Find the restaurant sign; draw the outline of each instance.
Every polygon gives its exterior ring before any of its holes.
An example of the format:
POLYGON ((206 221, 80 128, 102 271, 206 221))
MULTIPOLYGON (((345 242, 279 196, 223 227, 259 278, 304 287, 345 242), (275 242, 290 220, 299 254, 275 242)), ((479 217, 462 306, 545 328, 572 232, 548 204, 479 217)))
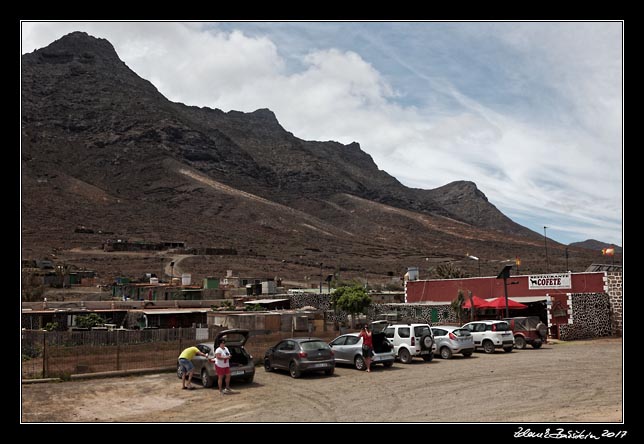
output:
POLYGON ((571 273, 558 273, 554 274, 529 275, 529 290, 546 289, 568 289, 572 288, 571 283, 571 273))

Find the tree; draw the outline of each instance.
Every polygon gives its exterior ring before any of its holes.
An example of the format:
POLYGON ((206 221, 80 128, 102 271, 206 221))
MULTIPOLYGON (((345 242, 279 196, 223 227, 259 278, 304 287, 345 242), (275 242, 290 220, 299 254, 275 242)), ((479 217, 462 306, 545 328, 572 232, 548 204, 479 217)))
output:
POLYGON ((91 313, 87 315, 80 315, 76 317, 76 326, 82 328, 90 328, 104 324, 105 320, 96 313, 91 313))
POLYGON ((338 309, 351 314, 351 328, 355 328, 355 314, 360 313, 364 313, 365 308, 371 305, 372 301, 365 290, 361 285, 355 285, 351 286, 344 286, 336 289, 332 296, 331 301, 335 309, 338 309))
POLYGON ((433 274, 436 278, 441 279, 448 279, 463 278, 468 277, 466 273, 449 261, 448 263, 444 264, 440 264, 433 270, 433 274))
POLYGON ((455 312, 459 322, 462 323, 463 321, 463 307, 462 307, 465 301, 464 293, 463 290, 459 289, 457 293, 457 297, 451 302, 451 306, 454 311, 455 312))

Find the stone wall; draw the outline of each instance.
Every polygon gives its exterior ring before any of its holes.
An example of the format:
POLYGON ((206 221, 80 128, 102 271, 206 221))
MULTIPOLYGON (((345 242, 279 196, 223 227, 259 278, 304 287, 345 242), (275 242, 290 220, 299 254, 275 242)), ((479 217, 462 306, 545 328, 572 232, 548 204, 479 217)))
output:
POLYGON ((622 336, 623 330, 623 283, 622 272, 606 272, 606 292, 608 293, 610 302, 611 330, 613 335, 622 336))
POLYGON ((563 340, 587 339, 611 335, 611 321, 609 295, 605 293, 575 293, 568 296, 568 305, 571 310, 571 314, 568 319, 569 324, 564 324, 559 326, 559 338, 563 340))

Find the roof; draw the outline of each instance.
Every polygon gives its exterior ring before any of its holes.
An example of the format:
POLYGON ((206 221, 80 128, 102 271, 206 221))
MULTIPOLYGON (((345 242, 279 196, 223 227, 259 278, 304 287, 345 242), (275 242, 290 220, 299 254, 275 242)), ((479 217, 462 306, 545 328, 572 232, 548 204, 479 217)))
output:
POLYGON ((622 270, 622 266, 618 264, 619 265, 611 264, 600 264, 592 263, 586 270, 586 272, 604 272, 602 271, 611 272, 621 272, 622 270))
POLYGON ((246 304, 267 304, 279 302, 289 301, 289 299, 259 299, 257 300, 247 301, 243 303, 246 304))

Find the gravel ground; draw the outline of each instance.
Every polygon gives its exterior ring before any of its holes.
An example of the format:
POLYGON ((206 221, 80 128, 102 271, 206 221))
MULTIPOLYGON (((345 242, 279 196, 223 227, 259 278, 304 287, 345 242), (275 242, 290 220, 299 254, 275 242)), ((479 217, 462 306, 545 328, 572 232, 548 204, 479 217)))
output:
POLYGON ((253 423, 290 422, 364 422, 476 423, 577 422, 617 423, 623 421, 623 350, 621 338, 603 338, 589 341, 556 342, 544 345, 539 351, 529 348, 506 353, 499 351, 490 356, 478 351, 469 359, 458 355, 449 360, 434 359, 430 364, 419 359, 408 365, 397 362, 389 370, 377 365, 370 374, 340 365, 332 377, 313 374, 294 379, 284 372, 266 372, 259 366, 253 384, 232 384, 237 393, 221 396, 216 389, 181 390, 181 381, 173 374, 167 373, 137 376, 22 385, 21 422, 249 422, 253 423))

